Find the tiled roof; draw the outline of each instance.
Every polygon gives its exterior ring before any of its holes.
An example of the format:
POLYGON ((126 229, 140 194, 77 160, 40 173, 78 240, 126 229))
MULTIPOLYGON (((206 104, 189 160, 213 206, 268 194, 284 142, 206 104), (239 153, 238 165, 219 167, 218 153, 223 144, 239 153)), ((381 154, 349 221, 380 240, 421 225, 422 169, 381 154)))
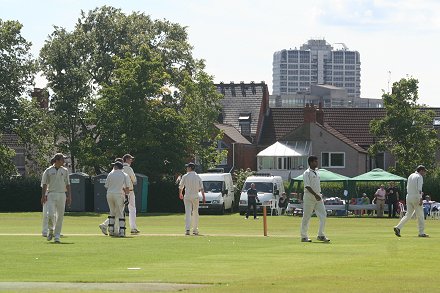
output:
POLYGON ((332 127, 327 123, 324 123, 324 126, 321 125, 317 123, 317 125, 318 125, 330 133, 334 136, 342 141, 346 144, 350 146, 359 152, 363 153, 367 153, 367 151, 354 142, 332 127))
POLYGON ((260 144, 266 146, 270 145, 277 141, 298 127, 303 124, 303 108, 271 108, 270 111, 269 116, 265 118, 265 120, 262 131, 262 135, 261 139, 260 144))
POLYGON ((215 124, 215 125, 218 129, 223 130, 225 135, 226 135, 230 138, 237 143, 246 144, 251 144, 239 131, 232 126, 231 125, 223 124, 215 124))
POLYGON ((268 86, 263 82, 261 83, 244 83, 216 84, 218 92, 222 94, 225 97, 220 101, 222 105, 223 123, 231 125, 237 129, 240 130, 239 121, 240 113, 251 113, 251 135, 256 136, 258 131, 261 107, 267 102, 263 103, 264 96, 267 95, 268 99, 268 86))
MULTIPOLYGON (((365 149, 375 142, 369 126, 371 120, 384 117, 386 112, 384 108, 324 108, 324 125, 328 125, 356 144, 365 149)), ((303 124, 303 120, 304 108, 271 108, 269 116, 266 117, 262 132, 261 145, 270 145, 298 127, 303 124)), ((428 108, 436 113, 436 117, 440 117, 440 108, 428 108)))

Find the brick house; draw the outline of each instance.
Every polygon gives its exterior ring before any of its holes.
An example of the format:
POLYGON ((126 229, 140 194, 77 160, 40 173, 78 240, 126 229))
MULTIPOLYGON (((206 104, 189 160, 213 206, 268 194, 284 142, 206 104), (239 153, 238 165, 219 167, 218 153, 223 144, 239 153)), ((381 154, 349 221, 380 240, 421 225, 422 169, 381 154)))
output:
POLYGON ((228 84, 222 83, 216 85, 218 92, 224 96, 220 102, 222 106, 222 112, 219 118, 219 123, 215 126, 224 132, 224 139, 219 144, 218 149, 227 149, 228 153, 228 159, 222 163, 221 167, 228 171, 235 169, 244 169, 249 168, 256 171, 256 159, 257 145, 261 138, 261 133, 265 119, 269 110, 269 93, 267 85, 263 82, 259 83, 234 83, 232 82, 228 84))
MULTIPOLYGON (((285 180, 289 177, 292 178, 302 174, 307 166, 307 157, 313 154, 319 157, 321 167, 331 170, 343 175, 359 174, 367 171, 367 151, 335 129, 324 121, 324 112, 322 108, 317 109, 312 105, 307 104, 305 108, 301 109, 303 113, 302 121, 297 127, 288 129, 284 134, 276 138, 276 143, 280 143, 296 152, 286 156, 281 153, 275 153, 271 156, 259 157, 265 150, 261 151, 257 156, 258 163, 257 170, 263 172, 282 176, 285 180)), ((262 145, 270 143, 272 141, 270 133, 266 134, 262 142, 262 145)), ((273 127, 264 128, 265 132, 271 132, 273 128, 277 124, 271 123, 267 120, 268 124, 273 127)))
MULTIPOLYGON (((260 142, 258 146, 259 152, 279 141, 291 147, 294 142, 303 141, 310 141, 310 147, 307 154, 313 154, 318 156, 322 167, 349 177, 361 174, 376 168, 386 169, 395 164, 393 157, 387 152, 380 154, 375 158, 371 158, 367 153, 369 146, 373 144, 376 138, 371 134, 369 125, 371 120, 384 117, 387 112, 382 108, 333 108, 317 109, 311 106, 303 108, 271 108, 263 126, 260 142)), ((432 126, 440 130, 440 108, 428 108, 436 113, 432 126)), ((272 167, 282 170, 273 172, 289 173, 282 162, 278 165, 272 167)), ((300 165, 294 165, 291 175, 298 174, 300 165)))

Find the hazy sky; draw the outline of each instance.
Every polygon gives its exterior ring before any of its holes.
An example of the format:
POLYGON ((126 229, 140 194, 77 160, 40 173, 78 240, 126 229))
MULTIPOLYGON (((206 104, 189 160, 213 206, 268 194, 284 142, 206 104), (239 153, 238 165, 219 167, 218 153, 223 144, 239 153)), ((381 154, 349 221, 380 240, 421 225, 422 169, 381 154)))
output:
MULTIPOLYGON (((36 1, 0 0, 0 19, 5 20, 19 20, 24 26, 22 33, 25 38, 33 43, 33 54, 37 55, 47 37, 53 30, 53 25, 61 26, 71 30, 80 15, 80 10, 89 10, 101 5, 110 5, 121 9, 126 13, 138 10, 149 15, 154 19, 166 19, 187 27, 190 42, 194 47, 194 57, 206 60, 207 72, 214 76, 215 82, 265 81, 269 86, 269 92, 272 92, 272 56, 275 51, 298 47, 312 38, 324 39, 339 49, 342 42, 351 50, 359 50, 361 59, 361 98, 380 98, 383 90, 388 90, 388 85, 406 76, 411 76, 419 79, 419 89, 420 103, 440 107, 440 89, 437 70, 440 66, 440 0, 310 0, 306 1, 284 0, 261 1, 241 0, 204 1, 200 0, 116 0, 110 1, 86 0, 44 0, 36 1)), ((37 86, 44 86, 41 77, 37 82, 37 86)))

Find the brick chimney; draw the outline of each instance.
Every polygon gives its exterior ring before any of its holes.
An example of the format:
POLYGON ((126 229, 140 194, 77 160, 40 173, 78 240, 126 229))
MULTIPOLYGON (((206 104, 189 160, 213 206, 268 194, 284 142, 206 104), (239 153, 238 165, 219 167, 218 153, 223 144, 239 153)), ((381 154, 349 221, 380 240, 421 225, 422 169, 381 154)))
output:
POLYGON ((324 112, 322 108, 322 102, 319 102, 319 107, 317 111, 316 112, 316 122, 322 125, 324 125, 324 112))
POLYGON ((312 102, 312 104, 307 103, 305 108, 304 109, 304 123, 316 123, 317 120, 316 109, 312 102))
POLYGON ((40 107, 40 108, 44 109, 48 109, 49 99, 49 95, 47 91, 47 90, 39 88, 34 88, 34 89, 31 93, 31 97, 36 100, 40 107))

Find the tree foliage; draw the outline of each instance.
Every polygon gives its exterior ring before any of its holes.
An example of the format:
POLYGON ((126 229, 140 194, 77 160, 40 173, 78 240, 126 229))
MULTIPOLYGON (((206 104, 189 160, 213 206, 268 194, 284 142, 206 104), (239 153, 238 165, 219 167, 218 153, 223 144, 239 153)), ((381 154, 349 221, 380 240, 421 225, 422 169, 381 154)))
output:
POLYGON ((435 155, 439 145, 439 141, 436 130, 432 126, 434 116, 434 112, 422 110, 418 103, 418 81, 413 78, 403 78, 398 82, 394 82, 391 93, 383 93, 383 97, 386 114, 384 118, 371 121, 370 126, 371 132, 380 139, 369 148, 369 152, 373 157, 380 152, 388 151, 392 154, 396 161, 396 167, 391 168, 391 171, 402 176, 407 176, 414 171, 415 167, 419 164, 423 164, 430 168, 434 167, 435 163, 435 155))
POLYGON ((186 159, 197 155, 203 163, 210 164, 220 158, 205 153, 206 145, 212 145, 219 132, 212 125, 218 115, 220 97, 217 93, 211 76, 205 73, 203 60, 193 59, 191 46, 188 42, 186 28, 165 20, 154 20, 142 13, 134 12, 128 15, 113 7, 103 6, 82 14, 72 32, 56 27, 41 51, 40 58, 44 72, 54 93, 51 102, 56 120, 55 129, 64 139, 58 143, 76 159, 79 165, 97 173, 108 168, 110 160, 129 152, 136 156, 135 166, 136 170, 151 176, 162 173, 170 174, 181 168, 186 159))
POLYGON ((20 117, 15 124, 14 131, 18 134, 20 142, 25 145, 26 160, 27 164, 26 173, 27 176, 35 176, 39 177, 49 164, 49 159, 53 156, 54 150, 54 123, 53 115, 44 108, 42 108, 37 100, 31 100, 23 97, 18 99, 19 105, 18 113, 20 117))
MULTIPOLYGON (((16 133, 16 124, 22 120, 23 110, 18 98, 26 92, 33 83, 33 75, 36 69, 35 63, 30 52, 30 48, 31 44, 24 39, 21 35, 22 25, 16 21, 4 21, 0 19, 0 135, 6 133, 16 133)), ((15 167, 12 159, 16 153, 3 143, 0 146, 0 177, 8 177, 16 173, 15 167)), ((33 125, 28 125, 29 129, 33 125)))

